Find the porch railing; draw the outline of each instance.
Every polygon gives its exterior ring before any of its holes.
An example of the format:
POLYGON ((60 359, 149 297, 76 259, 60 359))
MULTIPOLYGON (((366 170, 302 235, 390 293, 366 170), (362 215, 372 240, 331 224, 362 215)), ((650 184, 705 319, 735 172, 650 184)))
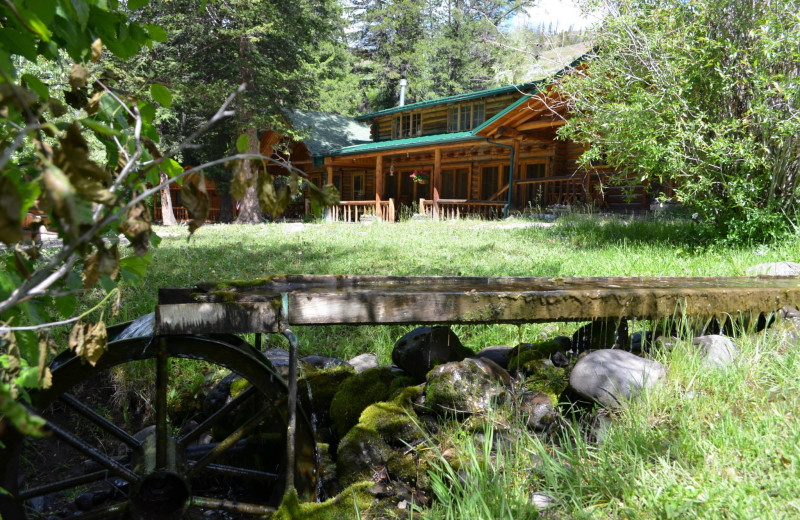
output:
POLYGON ((582 175, 580 176, 568 175, 564 176, 545 177, 541 178, 514 180, 514 187, 534 186, 536 190, 535 200, 529 200, 528 203, 537 203, 543 206, 548 206, 556 204, 573 204, 581 202, 587 202, 586 198, 587 188, 587 178, 582 175))
POLYGON ((354 222, 359 222, 365 215, 375 217, 383 221, 395 222, 395 208, 394 199, 390 199, 382 202, 370 201, 340 201, 339 204, 327 208, 327 220, 331 221, 354 222))
MULTIPOLYGON (((176 220, 179 222, 185 222, 191 220, 191 219, 185 207, 180 206, 176 207, 174 205, 172 209, 176 220)), ((210 208, 205 222, 217 222, 219 217, 219 208, 210 208)), ((156 221, 162 221, 162 210, 160 205, 154 205, 153 218, 156 221)))
MULTIPOLYGON (((465 199, 438 199, 438 218, 441 220, 449 220, 470 217, 475 217, 489 219, 498 218, 502 217, 505 202, 499 201, 472 201, 465 199)), ((420 199, 420 206, 425 215, 434 216, 434 201, 430 200, 420 199)))

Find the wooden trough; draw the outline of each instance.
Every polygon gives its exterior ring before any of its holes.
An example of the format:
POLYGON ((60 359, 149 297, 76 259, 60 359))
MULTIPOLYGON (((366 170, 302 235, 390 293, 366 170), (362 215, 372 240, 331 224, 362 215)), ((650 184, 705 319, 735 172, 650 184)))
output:
POLYGON ((293 325, 456 324, 514 324, 565 321, 584 321, 603 318, 628 319, 673 316, 716 316, 769 313, 788 305, 795 306, 800 302, 800 277, 755 277, 634 278, 448 277, 398 277, 307 275, 285 275, 249 282, 201 284, 191 289, 160 289, 155 331, 160 335, 209 333, 223 331, 231 333, 274 333, 293 325))

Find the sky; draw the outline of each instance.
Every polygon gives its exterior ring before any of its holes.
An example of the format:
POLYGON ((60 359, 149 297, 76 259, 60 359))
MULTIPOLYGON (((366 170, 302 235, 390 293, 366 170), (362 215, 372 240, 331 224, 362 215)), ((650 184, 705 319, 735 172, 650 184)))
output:
POLYGON ((552 21, 555 30, 556 24, 559 29, 566 30, 571 26, 575 29, 581 29, 587 27, 592 24, 595 20, 590 17, 584 17, 579 10, 571 0, 540 0, 539 4, 532 8, 528 9, 525 15, 516 16, 515 23, 518 27, 530 23, 537 25, 543 21, 547 26, 552 21))

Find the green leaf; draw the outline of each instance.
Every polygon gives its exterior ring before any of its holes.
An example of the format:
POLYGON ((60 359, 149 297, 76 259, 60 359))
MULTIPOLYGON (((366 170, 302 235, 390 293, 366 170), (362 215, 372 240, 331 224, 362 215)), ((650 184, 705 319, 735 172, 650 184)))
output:
POLYGON ((161 167, 164 172, 168 177, 172 178, 180 174, 184 171, 182 166, 178 162, 171 158, 167 158, 162 164, 161 167))
POLYGON ((138 108, 144 122, 148 123, 152 123, 154 119, 156 114, 156 110, 154 106, 150 103, 144 100, 138 100, 137 103, 138 108))
POLYGON ((236 145, 237 149, 239 153, 244 153, 248 150, 249 146, 249 138, 247 134, 242 134, 237 138, 236 145))
POLYGON ((157 25, 147 24, 143 26, 147 32, 152 39, 159 42, 166 42, 168 38, 166 31, 161 27, 157 25))
POLYGON ((153 166, 147 170, 145 174, 145 178, 146 182, 154 186, 160 184, 159 167, 157 166, 153 166))
POLYGON ((130 11, 135 11, 149 4, 151 0, 128 0, 127 5, 128 9, 132 10, 130 11))
POLYGON ((120 260, 120 271, 123 281, 132 285, 137 285, 143 280, 146 275, 147 269, 152 261, 152 254, 149 252, 142 256, 130 256, 120 260))
POLYGON ((18 345, 20 349, 21 356, 31 365, 38 366, 38 360, 39 350, 38 339, 36 333, 32 331, 15 331, 14 334, 18 345))
POLYGON ((23 74, 21 77, 22 81, 26 84, 29 89, 36 93, 39 98, 45 101, 49 100, 50 96, 48 86, 40 80, 34 76, 30 74, 23 74))
POLYGON ((113 128, 99 122, 91 118, 85 118, 80 120, 81 124, 99 134, 111 136, 119 136, 120 132, 113 128))
POLYGON ((162 84, 153 83, 150 88, 151 94, 154 100, 166 108, 170 108, 172 100, 172 95, 168 89, 162 84))
POLYGON ((61 296, 54 299, 55 306, 59 314, 63 317, 68 317, 72 315, 77 305, 77 297, 74 295, 64 295, 66 296, 61 296))

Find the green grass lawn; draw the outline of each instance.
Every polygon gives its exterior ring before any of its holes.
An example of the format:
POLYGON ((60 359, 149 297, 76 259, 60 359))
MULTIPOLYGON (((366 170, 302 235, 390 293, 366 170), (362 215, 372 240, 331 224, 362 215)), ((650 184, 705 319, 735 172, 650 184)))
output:
MULTIPOLYGON (((566 436, 558 447, 540 442, 536 435, 522 434, 515 448, 495 459, 495 466, 475 463, 466 482, 445 466, 438 468, 440 501, 420 517, 434 519, 502 519, 536 518, 528 504, 531 492, 545 492, 557 501, 550 518, 632 519, 671 518, 800 518, 800 355, 793 343, 762 335, 741 340, 742 357, 735 366, 723 371, 704 370, 682 347, 658 354, 658 359, 669 366, 669 383, 618 414, 602 445, 589 443, 579 435, 566 436)), ((800 239, 767 246, 731 248, 696 243, 693 227, 688 222, 608 219, 571 216, 550 224, 521 220, 502 222, 471 221, 354 225, 316 223, 246 226, 218 225, 201 228, 189 242, 186 227, 157 229, 164 241, 154 252, 154 262, 141 286, 125 288, 122 321, 153 310, 158 287, 190 286, 198 282, 252 278, 281 273, 404 275, 621 276, 740 276, 754 264, 800 258, 800 239)), ((363 352, 375 352, 388 364, 393 343, 411 327, 365 327, 299 328, 301 352, 335 356, 345 359, 363 352)), ((578 324, 453 327, 466 346, 474 350, 490 345, 530 341, 573 331, 578 324)), ((455 430, 451 440, 465 455, 485 449, 467 432, 455 430)), ((269 338, 276 345, 284 346, 282 338, 269 338)))
MULTIPOLYGON (((523 220, 496 222, 472 220, 361 225, 315 223, 311 224, 213 225, 203 227, 188 241, 187 227, 157 228, 164 241, 153 251, 154 262, 141 286, 125 289, 123 311, 117 320, 129 320, 154 309, 158 287, 188 287, 201 282, 259 278, 266 275, 287 273, 397 275, 530 276, 743 276, 747 267, 759 263, 800 258, 800 240, 767 247, 725 248, 696 244, 692 225, 684 221, 651 221, 597 218, 578 215, 558 220, 555 224, 523 220)), ((348 358, 364 352, 376 352, 386 364, 395 340, 411 327, 333 327, 324 331, 298 329, 302 352, 348 358)), ((548 325, 455 327, 466 346, 476 351, 485 346, 530 340, 576 329, 573 324, 548 325)), ((281 345, 282 338, 270 338, 281 345)))

